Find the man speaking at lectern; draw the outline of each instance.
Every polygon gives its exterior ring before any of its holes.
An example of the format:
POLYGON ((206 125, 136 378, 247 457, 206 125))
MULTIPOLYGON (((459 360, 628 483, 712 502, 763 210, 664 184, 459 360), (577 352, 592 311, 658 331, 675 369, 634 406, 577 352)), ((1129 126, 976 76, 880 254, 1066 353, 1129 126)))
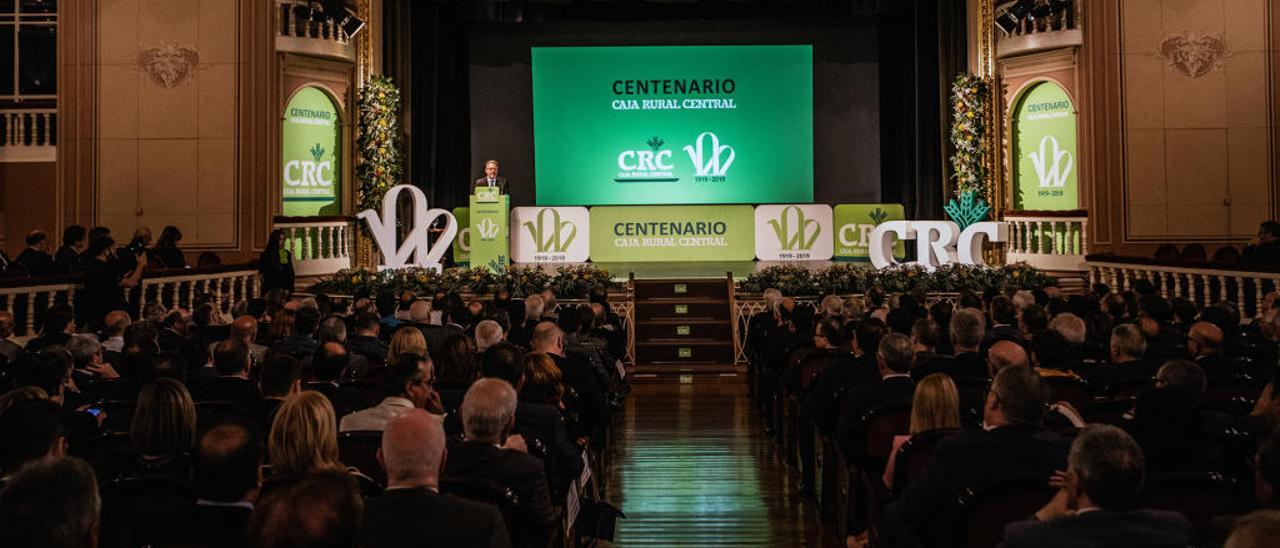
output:
POLYGON ((499 166, 497 160, 486 160, 484 170, 485 176, 476 180, 474 184, 474 188, 491 187, 495 187, 499 189, 499 193, 504 195, 509 194, 508 189, 507 178, 498 176, 499 166))

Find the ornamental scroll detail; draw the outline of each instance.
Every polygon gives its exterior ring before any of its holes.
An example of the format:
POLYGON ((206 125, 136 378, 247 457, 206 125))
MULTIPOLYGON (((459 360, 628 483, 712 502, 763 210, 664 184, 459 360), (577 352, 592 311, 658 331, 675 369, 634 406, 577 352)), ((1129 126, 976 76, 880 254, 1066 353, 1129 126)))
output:
POLYGON ((194 76, 195 71, 199 66, 199 54, 195 49, 170 43, 140 51, 135 60, 135 68, 146 73, 153 83, 165 89, 171 89, 187 81, 194 76))
POLYGON ((1198 78, 1216 70, 1220 70, 1225 60, 1232 53, 1222 35, 1185 32, 1179 35, 1168 35, 1161 41, 1159 56, 1177 71, 1191 78, 1198 78))

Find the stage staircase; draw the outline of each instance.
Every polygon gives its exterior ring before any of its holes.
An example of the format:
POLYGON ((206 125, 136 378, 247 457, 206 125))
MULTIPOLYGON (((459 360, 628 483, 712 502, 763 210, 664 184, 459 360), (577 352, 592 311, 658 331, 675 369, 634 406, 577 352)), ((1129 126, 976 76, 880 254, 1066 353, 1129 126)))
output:
POLYGON ((676 374, 733 372, 734 351, 732 334, 733 326, 727 278, 694 278, 690 279, 667 279, 635 280, 636 313, 635 338, 637 373, 676 374))

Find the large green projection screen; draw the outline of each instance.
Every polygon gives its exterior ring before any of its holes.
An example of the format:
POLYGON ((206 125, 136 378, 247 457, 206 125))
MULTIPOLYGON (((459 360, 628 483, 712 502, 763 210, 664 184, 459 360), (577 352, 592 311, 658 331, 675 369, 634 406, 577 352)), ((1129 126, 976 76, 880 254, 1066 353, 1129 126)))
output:
POLYGON ((544 205, 807 203, 813 200, 813 132, 812 47, 804 46, 663 46, 531 48, 537 204, 544 205))

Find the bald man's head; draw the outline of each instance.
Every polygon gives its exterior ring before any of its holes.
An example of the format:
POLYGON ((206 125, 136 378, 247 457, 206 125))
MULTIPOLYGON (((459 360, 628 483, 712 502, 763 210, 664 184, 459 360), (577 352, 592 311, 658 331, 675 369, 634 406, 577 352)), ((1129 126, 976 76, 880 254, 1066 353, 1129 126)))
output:
POLYGON ((1219 353, 1223 345, 1224 335, 1221 329, 1215 324, 1201 321, 1193 324, 1188 334, 1188 349, 1193 357, 1199 357, 1219 353))
POLYGON ((996 342, 988 351, 988 358, 989 374, 993 378, 1003 369, 1010 366, 1016 366, 1029 367, 1029 362, 1028 355, 1022 346, 1014 342, 1008 340, 996 342))
POLYGON ((113 310, 106 315, 104 322, 107 334, 110 336, 122 336, 124 332, 131 324, 131 319, 128 313, 122 310, 113 310))
POLYGON ((15 325, 13 315, 9 311, 0 310, 0 339, 4 339, 13 335, 15 325))
POLYGON ((414 409, 388 423, 383 433, 381 447, 378 454, 380 462, 387 473, 388 487, 436 487, 445 452, 445 435, 440 420, 421 409, 414 409))
POLYGON ((563 351, 563 332, 554 322, 546 321, 536 325, 533 331, 531 339, 531 346, 533 351, 560 355, 563 351))
POLYGON ((245 315, 235 319, 232 325, 233 336, 241 339, 248 343, 253 341, 257 334, 258 330, 258 322, 253 316, 245 315))

